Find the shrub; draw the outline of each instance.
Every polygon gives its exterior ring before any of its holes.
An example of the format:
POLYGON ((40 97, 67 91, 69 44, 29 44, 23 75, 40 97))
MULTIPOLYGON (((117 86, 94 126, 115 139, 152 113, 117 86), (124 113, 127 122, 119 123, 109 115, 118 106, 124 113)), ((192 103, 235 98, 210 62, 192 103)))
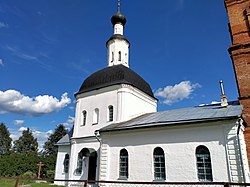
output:
POLYGON ((47 170, 46 173, 47 178, 52 179, 54 178, 55 171, 53 170, 47 170))
POLYGON ((23 178, 35 179, 37 176, 36 174, 30 171, 28 171, 24 173, 20 176, 23 178))

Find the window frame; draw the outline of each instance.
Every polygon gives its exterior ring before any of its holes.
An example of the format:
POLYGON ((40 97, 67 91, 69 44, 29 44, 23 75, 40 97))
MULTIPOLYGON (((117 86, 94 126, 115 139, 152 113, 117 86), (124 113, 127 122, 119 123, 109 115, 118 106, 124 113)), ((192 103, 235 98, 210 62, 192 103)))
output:
POLYGON ((200 145, 196 147, 195 155, 196 159, 197 176, 199 181, 202 182, 212 182, 213 180, 212 164, 211 159, 210 153, 209 149, 205 146, 204 145, 200 145))
POLYGON ((114 121, 114 109, 113 105, 109 105, 108 108, 108 113, 107 118, 108 116, 108 122, 110 122, 114 121))
POLYGON ((124 180, 128 179, 129 175, 129 157, 128 152, 125 148, 120 150, 119 159, 119 179, 124 180))
POLYGON ((121 51, 119 51, 118 54, 118 61, 121 61, 121 51))
POLYGON ((76 175, 81 175, 83 171, 83 155, 81 151, 78 153, 77 163, 77 167, 75 171, 76 175))
POLYGON ((93 120, 92 124, 95 125, 99 123, 99 109, 97 108, 95 108, 93 112, 93 120))
POLYGON ((63 166, 64 164, 64 170, 63 168, 64 173, 68 173, 69 171, 69 161, 70 159, 69 154, 65 154, 64 161, 63 166))
POLYGON ((156 147, 155 149, 154 147, 153 156, 153 160, 154 176, 154 180, 157 181, 162 181, 166 180, 166 170, 165 155, 164 150, 160 147, 156 147))
POLYGON ((84 110, 82 112, 82 122, 81 126, 85 126, 87 121, 87 112, 88 111, 84 110))
POLYGON ((111 62, 114 62, 114 52, 112 50, 111 57, 111 62))

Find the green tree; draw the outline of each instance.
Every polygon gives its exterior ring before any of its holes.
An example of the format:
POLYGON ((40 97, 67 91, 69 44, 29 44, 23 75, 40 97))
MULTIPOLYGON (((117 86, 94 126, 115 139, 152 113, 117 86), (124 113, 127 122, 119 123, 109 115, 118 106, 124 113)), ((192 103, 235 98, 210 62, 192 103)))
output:
POLYGON ((56 145, 57 142, 63 137, 67 134, 67 130, 65 129, 64 125, 61 124, 57 126, 54 132, 55 133, 52 133, 49 137, 47 142, 45 142, 44 147, 44 153, 43 151, 44 156, 48 157, 52 157, 56 158, 57 153, 58 149, 56 145))
POLYGON ((21 153, 25 155, 26 156, 33 155, 37 155, 38 148, 38 144, 37 139, 33 137, 32 133, 29 128, 26 131, 25 129, 22 133, 22 137, 21 135, 18 140, 14 141, 14 147, 13 147, 15 152, 17 153, 21 153))
POLYGON ((0 155, 9 154, 10 152, 12 139, 10 138, 10 134, 6 126, 4 125, 6 124, 0 123, 0 155))

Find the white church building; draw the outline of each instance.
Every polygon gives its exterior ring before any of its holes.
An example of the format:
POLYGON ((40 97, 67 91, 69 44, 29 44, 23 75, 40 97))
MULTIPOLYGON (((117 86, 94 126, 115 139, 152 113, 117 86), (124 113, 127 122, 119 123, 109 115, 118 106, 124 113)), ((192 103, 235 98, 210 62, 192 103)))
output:
MULTIPOLYGON (((249 182, 249 172, 244 139, 244 123, 241 118, 242 106, 236 101, 227 103, 222 84, 222 104, 200 106, 157 112, 157 100, 154 96, 150 86, 142 77, 129 68, 129 50, 130 44, 123 34, 123 29, 126 22, 125 16, 120 13, 120 8, 118 4, 118 12, 110 18, 114 28, 114 33, 106 43, 108 51, 108 66, 90 75, 82 84, 79 90, 75 95, 76 100, 75 123, 73 129, 57 143, 58 151, 55 175, 55 179, 72 180, 96 180, 119 181, 147 181, 202 182, 206 181, 249 182)), ((65 182, 54 182, 58 184, 65 184, 65 182)))

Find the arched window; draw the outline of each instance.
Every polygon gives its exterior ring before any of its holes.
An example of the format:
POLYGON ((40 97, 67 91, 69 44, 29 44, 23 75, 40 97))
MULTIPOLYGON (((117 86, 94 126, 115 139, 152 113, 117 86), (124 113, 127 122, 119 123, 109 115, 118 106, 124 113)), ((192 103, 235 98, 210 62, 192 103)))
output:
POLYGON ((76 170, 76 174, 79 175, 82 173, 83 167, 83 155, 82 151, 78 153, 77 166, 76 170))
POLYGON ((87 148, 83 148, 78 154, 77 163, 77 167, 75 171, 76 176, 77 175, 81 175, 83 171, 83 167, 85 166, 86 168, 86 163, 84 162, 86 162, 85 158, 89 156, 90 154, 88 149, 87 148), (84 165, 82 164, 85 163, 84 165))
POLYGON ((121 61, 121 51, 119 51, 118 54, 118 61, 121 61))
POLYGON ((163 149, 159 147, 158 147, 154 149, 153 158, 154 156, 154 179, 157 180, 164 180, 166 179, 165 170, 165 158, 163 149))
POLYGON ((128 177, 128 153, 126 149, 122 149, 120 152, 120 163, 119 178, 123 179, 127 179, 128 177))
POLYGON ((93 113, 93 124, 98 124, 99 116, 99 110, 100 109, 96 108, 93 113))
POLYGON ((109 122, 113 121, 113 107, 111 104, 108 108, 108 121, 111 121, 109 122))
POLYGON ((85 126, 86 124, 87 111, 86 113, 85 109, 82 113, 82 118, 83 122, 82 120, 82 125, 85 126))
POLYGON ((69 167, 69 154, 66 154, 64 160, 64 172, 67 173, 68 173, 69 167))
POLYGON ((210 153, 207 147, 201 145, 196 148, 196 152, 197 168, 198 177, 199 181, 213 181, 212 172, 211 162, 210 153))

